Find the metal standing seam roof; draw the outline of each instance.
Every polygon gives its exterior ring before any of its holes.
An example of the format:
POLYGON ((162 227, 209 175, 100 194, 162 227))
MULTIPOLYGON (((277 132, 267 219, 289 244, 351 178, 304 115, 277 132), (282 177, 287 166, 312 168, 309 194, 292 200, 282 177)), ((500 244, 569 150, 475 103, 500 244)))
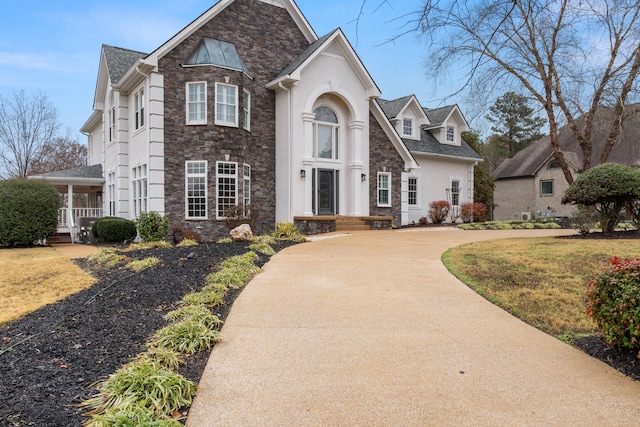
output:
POLYGON ((103 49, 107 65, 109 76, 112 84, 117 84, 138 60, 146 58, 149 54, 107 45, 103 45, 103 49))
POLYGON ((248 75, 249 71, 239 54, 234 44, 219 40, 205 37, 203 41, 191 56, 190 56, 184 65, 212 65, 241 71, 248 75))

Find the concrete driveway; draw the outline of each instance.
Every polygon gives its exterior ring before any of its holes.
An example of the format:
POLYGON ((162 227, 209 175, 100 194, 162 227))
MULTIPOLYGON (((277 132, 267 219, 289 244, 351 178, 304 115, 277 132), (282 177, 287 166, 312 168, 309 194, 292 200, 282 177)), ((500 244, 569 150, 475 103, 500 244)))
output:
POLYGON ((630 380, 603 363, 531 327, 481 298, 450 274, 439 260, 445 249, 471 241, 567 233, 563 231, 524 230, 512 231, 465 231, 422 228, 417 231, 366 232, 294 246, 277 254, 240 294, 222 330, 227 341, 214 346, 186 426, 625 426, 640 425, 640 382, 630 380))

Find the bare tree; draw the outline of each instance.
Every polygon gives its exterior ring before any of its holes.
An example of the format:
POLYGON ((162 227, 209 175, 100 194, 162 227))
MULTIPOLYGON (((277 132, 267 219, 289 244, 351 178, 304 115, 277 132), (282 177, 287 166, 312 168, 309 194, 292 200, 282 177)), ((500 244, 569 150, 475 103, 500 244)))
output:
POLYGON ((489 93, 498 87, 502 92, 506 86, 515 91, 526 90, 548 117, 550 138, 556 159, 562 168, 567 181, 571 183, 573 178, 558 140, 559 125, 567 123, 583 153, 583 171, 592 166, 592 158, 601 163, 606 161, 613 147, 618 140, 626 106, 638 87, 638 76, 640 69, 640 3, 636 0, 423 0, 422 7, 407 20, 406 32, 418 31, 425 37, 430 74, 435 76, 444 75, 451 70, 466 72, 465 82, 460 89, 476 89, 479 84, 489 93), (606 144, 600 153, 593 153, 592 132, 596 111, 603 107, 609 107, 612 111, 606 144))
POLYGON ((44 145, 52 141, 60 126, 57 110, 44 94, 27 95, 24 90, 14 92, 8 97, 0 97, 0 177, 8 178, 13 177, 26 177, 29 172, 31 163, 36 159, 44 145))
POLYGON ((33 175, 82 167, 87 165, 87 146, 78 142, 78 139, 71 136, 70 129, 65 137, 56 137, 44 144, 36 157, 31 163, 28 171, 29 175, 33 175))

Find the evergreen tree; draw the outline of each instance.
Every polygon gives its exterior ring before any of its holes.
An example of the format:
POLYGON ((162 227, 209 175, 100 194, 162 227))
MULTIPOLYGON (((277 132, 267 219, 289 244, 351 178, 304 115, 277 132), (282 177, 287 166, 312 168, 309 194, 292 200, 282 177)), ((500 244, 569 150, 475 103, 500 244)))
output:
POLYGON ((492 163, 487 157, 487 146, 481 142, 479 133, 473 131, 462 133, 463 140, 473 148, 477 153, 483 157, 484 162, 478 163, 474 169, 474 202, 484 203, 487 208, 489 218, 493 217, 492 213, 494 208, 493 199, 494 181, 492 175, 492 163))

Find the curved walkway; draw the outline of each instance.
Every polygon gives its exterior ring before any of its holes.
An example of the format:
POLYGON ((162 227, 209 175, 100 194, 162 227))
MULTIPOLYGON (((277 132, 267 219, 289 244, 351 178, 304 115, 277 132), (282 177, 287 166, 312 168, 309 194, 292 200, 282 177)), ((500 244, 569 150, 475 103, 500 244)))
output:
POLYGON ((221 426, 545 426, 636 426, 640 419, 640 382, 628 379, 605 364, 529 326, 483 299, 447 272, 439 258, 447 248, 475 240, 548 235, 553 231, 534 230, 473 232, 420 229, 416 231, 365 232, 291 247, 277 254, 240 294, 222 331, 227 341, 214 347, 187 422, 188 427, 221 426))

